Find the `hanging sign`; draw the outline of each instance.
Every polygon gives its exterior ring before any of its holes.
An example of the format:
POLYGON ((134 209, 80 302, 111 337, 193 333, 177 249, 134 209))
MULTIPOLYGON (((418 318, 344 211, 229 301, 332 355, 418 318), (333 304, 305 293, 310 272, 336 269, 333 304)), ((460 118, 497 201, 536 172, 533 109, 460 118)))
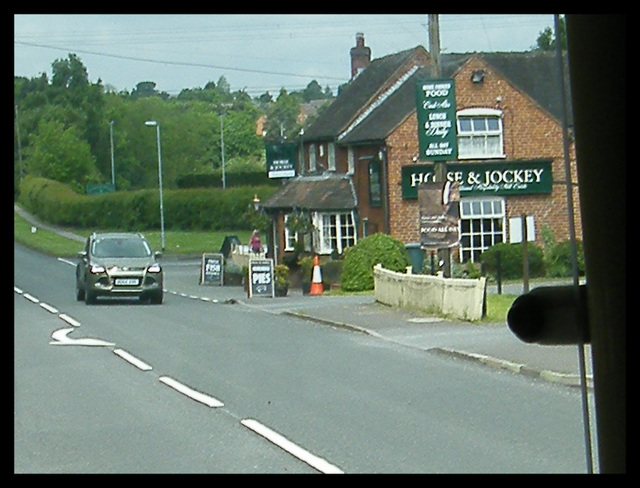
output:
POLYGON ((257 296, 270 297, 275 297, 274 282, 273 259, 249 259, 249 297, 257 296))
POLYGON ((455 87, 453 79, 426 79, 417 81, 416 86, 417 116, 420 159, 430 161, 447 161, 456 160, 458 156, 457 140, 455 87))
POLYGON ((459 223, 460 219, 459 209, 460 195, 458 183, 447 182, 445 183, 425 183, 420 185, 418 189, 419 222, 420 230, 420 243, 422 248, 433 248, 442 249, 454 247, 459 243, 460 239, 459 223))
POLYGON ((295 170, 296 164, 296 144, 278 144, 274 145, 265 145, 267 173, 269 178, 276 178, 293 177, 297 174, 295 170))
POLYGON ((223 285, 223 260, 224 258, 222 254, 209 254, 205 253, 202 257, 200 284, 207 285, 223 285))

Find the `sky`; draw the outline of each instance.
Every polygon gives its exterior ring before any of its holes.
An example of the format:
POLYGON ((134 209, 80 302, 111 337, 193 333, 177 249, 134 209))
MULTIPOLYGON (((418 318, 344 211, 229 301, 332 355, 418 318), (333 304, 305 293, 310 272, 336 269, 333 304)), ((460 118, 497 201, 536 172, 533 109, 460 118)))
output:
MULTIPOLYGON (((95 83, 100 79, 106 88, 131 91, 141 81, 154 81, 158 90, 176 96, 183 89, 203 88, 210 81, 217 83, 222 75, 229 83, 232 91, 243 90, 253 97, 268 92, 276 97, 283 86, 289 92, 303 89, 313 80, 337 93, 337 87, 348 81, 350 74, 350 49, 355 46, 355 33, 362 32, 373 59, 421 45, 429 49, 427 14, 247 14, 243 15, 167 14, 14 14, 14 75, 30 78, 46 73, 51 78, 51 64, 58 59, 66 59, 70 53, 77 55, 87 70, 90 82, 95 83)), ((533 47, 540 32, 554 24, 554 14, 439 14, 441 53, 525 51, 533 47)))

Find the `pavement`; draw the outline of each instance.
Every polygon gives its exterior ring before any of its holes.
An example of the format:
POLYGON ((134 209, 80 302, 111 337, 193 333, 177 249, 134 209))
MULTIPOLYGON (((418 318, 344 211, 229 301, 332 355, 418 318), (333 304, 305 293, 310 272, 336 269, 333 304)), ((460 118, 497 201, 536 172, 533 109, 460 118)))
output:
MULTIPOLYGON (((417 311, 387 306, 376 301, 374 295, 333 295, 328 293, 317 296, 303 295, 300 289, 291 289, 286 297, 249 297, 243 286, 200 285, 201 261, 197 256, 183 257, 166 257, 161 260, 165 271, 165 291, 167 299, 172 295, 219 304, 259 308, 270 313, 292 315, 319 324, 344 328, 402 346, 427 351, 542 380, 574 387, 581 385, 581 366, 583 362, 587 388, 593 388, 591 353, 590 346, 543 346, 521 342, 509 329, 505 323, 474 323, 454 321, 417 311)), ((87 238, 42 223, 16 205, 15 210, 37 227, 45 228, 82 242, 87 238)), ((502 293, 522 294, 522 285, 502 286, 502 293)), ((488 285, 488 293, 497 293, 496 285, 488 285)))

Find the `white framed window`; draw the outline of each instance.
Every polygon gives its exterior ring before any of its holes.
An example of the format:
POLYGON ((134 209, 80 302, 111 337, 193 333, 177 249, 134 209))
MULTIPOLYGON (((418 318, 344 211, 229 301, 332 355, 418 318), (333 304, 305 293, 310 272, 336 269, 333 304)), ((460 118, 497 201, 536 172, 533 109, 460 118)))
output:
POLYGON ((348 247, 355 245, 357 241, 357 237, 353 212, 342 212, 340 213, 317 213, 315 217, 315 226, 317 230, 317 240, 315 247, 316 251, 321 254, 329 254, 334 251, 341 253, 348 247))
POLYGON ((349 146, 347 155, 348 167, 347 173, 350 174, 354 174, 355 170, 355 166, 354 151, 352 147, 350 147, 349 146))
POLYGON ((335 171, 336 169, 335 143, 329 143, 328 146, 328 170, 331 171, 335 171))
POLYGON ((501 197, 492 197, 488 198, 462 198, 460 202, 460 262, 476 262, 481 252, 494 245, 505 241, 505 221, 506 217, 505 208, 505 200, 501 197))
POLYGON ((312 233, 304 234, 304 236, 299 232, 294 232, 290 230, 287 226, 288 220, 293 214, 284 214, 284 220, 285 224, 284 231, 284 251, 295 251, 295 244, 299 241, 301 237, 305 237, 304 238, 303 242, 305 251, 311 251, 311 243, 312 233))
POLYGON ((309 171, 312 172, 316 171, 316 166, 317 162, 316 157, 316 145, 312 143, 309 147, 309 171))
POLYGON ((504 158, 503 137, 502 111, 494 109, 481 109, 476 108, 457 111, 458 150, 458 159, 471 159, 504 158))
POLYGON ((285 239, 285 251, 294 251, 294 246, 298 239, 298 233, 290 231, 286 225, 291 214, 286 214, 284 218, 285 222, 285 228, 284 233, 285 239))

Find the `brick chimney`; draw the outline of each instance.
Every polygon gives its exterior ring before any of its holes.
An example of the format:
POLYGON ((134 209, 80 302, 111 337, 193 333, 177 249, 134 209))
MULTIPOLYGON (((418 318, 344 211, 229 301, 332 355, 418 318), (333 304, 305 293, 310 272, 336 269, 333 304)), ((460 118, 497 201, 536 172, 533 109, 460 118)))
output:
POLYGON ((364 35, 363 33, 356 33, 356 46, 350 49, 351 63, 351 79, 353 79, 370 64, 371 54, 370 48, 365 46, 364 35))

